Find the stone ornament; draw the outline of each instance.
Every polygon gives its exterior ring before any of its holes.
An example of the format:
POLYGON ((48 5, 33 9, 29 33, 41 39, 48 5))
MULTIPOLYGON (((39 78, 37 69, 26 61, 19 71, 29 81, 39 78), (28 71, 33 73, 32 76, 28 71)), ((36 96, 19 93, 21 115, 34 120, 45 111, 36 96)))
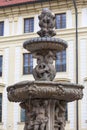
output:
POLYGON ((63 40, 55 38, 52 38, 45 37, 41 38, 35 38, 28 40, 25 42, 24 43, 24 48, 31 52, 33 56, 33 58, 37 59, 37 64, 35 68, 33 70, 33 75, 35 79, 35 80, 46 81, 46 80, 51 81, 55 78, 56 72, 55 67, 53 65, 53 61, 56 60, 56 53, 66 49, 67 47, 67 42, 63 40))
POLYGON ((38 129, 42 130, 45 130, 49 117, 48 116, 48 109, 47 111, 48 107, 48 101, 46 100, 33 100, 31 101, 32 100, 20 103, 20 106, 24 109, 26 109, 26 118, 24 130, 33 130, 31 129, 36 130, 40 130, 38 129))
POLYGON ((36 52, 42 52, 44 49, 44 51, 48 50, 51 51, 49 50, 53 51, 57 52, 56 53, 66 49, 67 47, 67 42, 66 41, 59 38, 45 37, 36 37, 38 38, 33 38, 28 40, 24 42, 23 46, 26 50, 31 52, 32 54, 36 52))
POLYGON ((37 64, 35 68, 33 70, 33 75, 35 79, 35 80, 42 81, 51 81, 55 78, 56 72, 55 67, 53 65, 53 60, 56 60, 56 53, 60 51, 65 50, 67 47, 67 42, 61 39, 55 38, 50 38, 55 35, 55 31, 53 29, 55 26, 55 15, 53 15, 49 9, 43 9, 41 15, 39 15, 39 24, 41 28, 41 30, 37 33, 42 37, 40 38, 36 38, 30 39, 24 42, 24 48, 31 52, 33 56, 33 58, 36 58, 37 60, 37 64))
POLYGON ((55 26, 55 15, 53 14, 52 13, 48 8, 44 8, 42 11, 42 13, 40 14, 38 18, 39 18, 39 25, 41 29, 41 30, 37 32, 40 36, 41 37, 51 37, 56 35, 55 31, 53 29, 55 26))
POLYGON ((54 120, 55 118, 54 127, 56 130, 65 130, 66 120, 65 119, 66 105, 67 105, 66 101, 56 101, 55 104, 55 113, 54 120))
POLYGON ((33 57, 37 59, 37 64, 33 71, 33 75, 35 79, 35 80, 44 81, 52 81, 54 78, 56 74, 56 71, 53 65, 51 64, 53 64, 53 60, 57 59, 56 58, 55 52, 54 54, 52 51, 48 51, 46 52, 44 53, 46 54, 42 53, 35 53, 34 52, 33 57))

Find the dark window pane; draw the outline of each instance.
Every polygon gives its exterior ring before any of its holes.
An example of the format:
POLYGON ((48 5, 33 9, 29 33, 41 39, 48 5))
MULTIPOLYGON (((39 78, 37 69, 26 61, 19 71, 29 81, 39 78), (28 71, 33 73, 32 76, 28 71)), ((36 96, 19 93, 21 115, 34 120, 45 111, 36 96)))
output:
POLYGON ((2 122, 2 94, 0 92, 0 122, 2 122))
POLYGON ((25 122, 25 110, 23 109, 21 109, 21 122, 25 122))
POLYGON ((0 56, 0 76, 2 76, 2 56, 0 56))
POLYGON ((68 105, 67 103, 66 107, 65 118, 67 122, 68 120, 68 105))
POLYGON ((34 18, 26 18, 28 19, 24 19, 24 33, 27 33, 35 31, 34 30, 34 18))
POLYGON ((4 32, 4 22, 0 22, 0 36, 3 36, 4 32))
POLYGON ((56 29, 66 28, 66 14, 64 13, 62 14, 56 14, 56 29))
POLYGON ((56 71, 59 72, 65 72, 66 70, 66 50, 61 51, 63 52, 58 52, 57 54, 57 58, 55 63, 56 71))
POLYGON ((23 74, 32 74, 33 68, 33 59, 31 54, 27 53, 26 52, 23 56, 23 74))

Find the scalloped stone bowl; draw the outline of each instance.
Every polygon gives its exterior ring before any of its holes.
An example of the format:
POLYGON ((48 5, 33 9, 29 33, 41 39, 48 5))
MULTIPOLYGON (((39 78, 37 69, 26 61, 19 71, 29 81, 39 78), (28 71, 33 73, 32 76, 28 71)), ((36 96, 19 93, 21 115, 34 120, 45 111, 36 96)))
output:
POLYGON ((48 81, 23 81, 8 87, 7 89, 8 95, 8 99, 13 102, 23 102, 28 99, 30 98, 33 99, 51 99, 64 100, 68 102, 69 102, 80 99, 83 97, 83 93, 82 91, 84 87, 82 85, 78 85, 70 83, 65 83, 48 81))
POLYGON ((32 53, 41 50, 39 51, 44 50, 54 50, 58 52, 63 50, 67 48, 67 42, 63 40, 58 38, 46 37, 41 37, 43 38, 38 37, 36 38, 30 39, 24 42, 23 47, 32 53))

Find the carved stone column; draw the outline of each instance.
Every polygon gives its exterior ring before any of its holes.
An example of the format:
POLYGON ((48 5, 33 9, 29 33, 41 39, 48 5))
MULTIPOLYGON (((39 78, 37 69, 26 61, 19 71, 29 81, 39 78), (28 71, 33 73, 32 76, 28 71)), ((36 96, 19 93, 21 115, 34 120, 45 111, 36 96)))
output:
POLYGON ((20 106, 24 109, 26 110, 26 118, 24 130, 44 130, 48 129, 49 114, 48 112, 49 110, 49 101, 48 100, 34 99, 36 100, 31 100, 24 102, 20 103, 20 106))
POLYGON ((66 124, 65 121, 66 123, 65 119, 66 105, 66 101, 54 100, 46 100, 36 99, 38 100, 34 99, 36 100, 29 100, 25 102, 20 103, 21 108, 25 109, 26 111, 26 118, 24 130, 64 130, 65 124, 66 124))

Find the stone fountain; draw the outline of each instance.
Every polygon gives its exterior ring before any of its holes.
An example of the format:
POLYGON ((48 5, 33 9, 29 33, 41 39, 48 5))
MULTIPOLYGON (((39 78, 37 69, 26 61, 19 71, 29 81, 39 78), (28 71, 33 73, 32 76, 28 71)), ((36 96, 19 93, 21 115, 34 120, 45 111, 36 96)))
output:
POLYGON ((66 121, 65 120, 66 104, 75 100, 77 100, 82 99, 83 95, 83 86, 70 83, 54 82, 53 80, 56 74, 56 71, 53 65, 53 62, 56 58, 56 53, 61 51, 67 48, 67 42, 61 39, 57 38, 53 38, 56 34, 53 28, 55 27, 55 15, 51 13, 52 12, 48 9, 43 9, 41 14, 39 16, 39 25, 41 28, 41 30, 37 32, 40 36, 40 37, 30 39, 26 41, 25 41, 23 45, 25 49, 32 53, 33 57, 37 59, 37 64, 35 68, 33 70, 33 75, 35 79, 35 81, 23 81, 10 86, 7 88, 7 92, 9 101, 14 102, 20 102, 20 104, 21 108, 25 109, 26 118, 25 123, 24 130, 64 130, 65 128, 66 121))

